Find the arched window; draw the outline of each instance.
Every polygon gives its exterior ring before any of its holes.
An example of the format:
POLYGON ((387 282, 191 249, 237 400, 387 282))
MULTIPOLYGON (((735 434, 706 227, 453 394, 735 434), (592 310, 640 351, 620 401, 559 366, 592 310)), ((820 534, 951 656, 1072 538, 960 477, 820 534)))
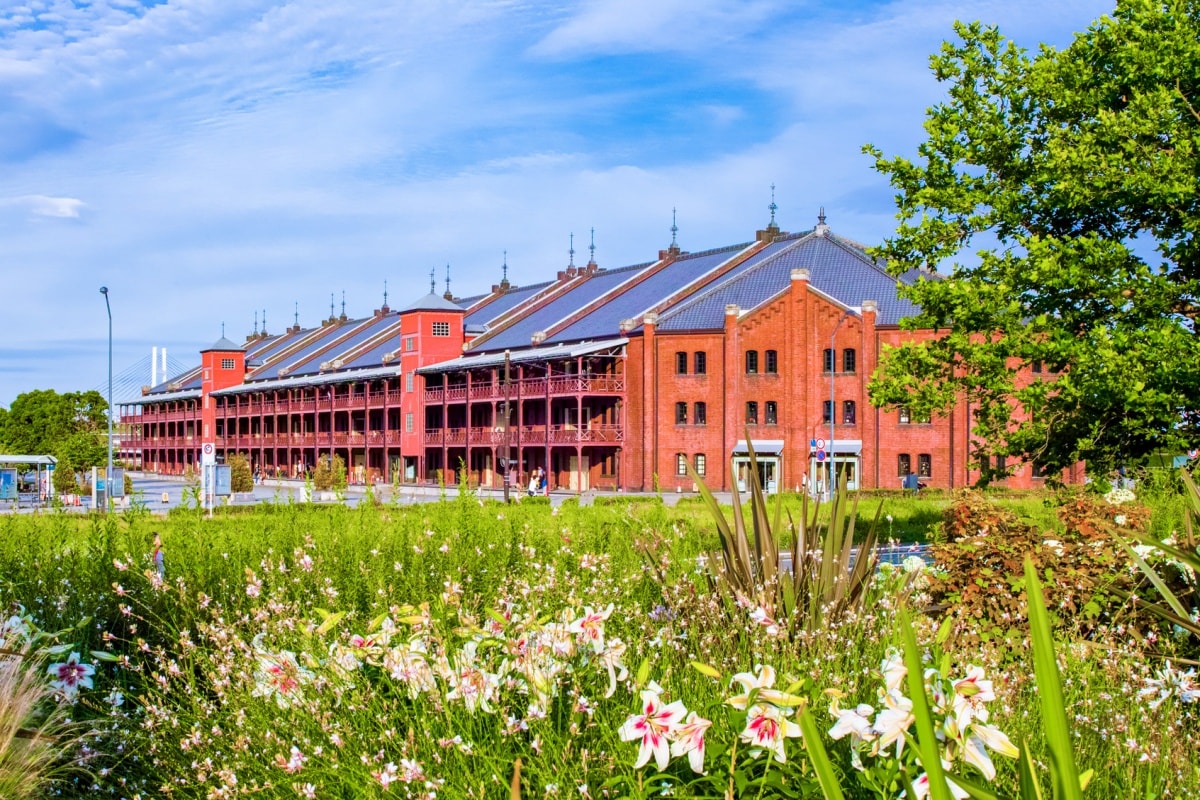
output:
POLYGON ((681 351, 676 353, 676 373, 682 375, 687 374, 688 368, 688 354, 681 351))
POLYGON ((706 458, 705 454, 698 454, 700 453, 694 455, 694 469, 697 475, 702 476, 706 475, 706 458))
POLYGON ((693 372, 698 375, 706 374, 706 352, 702 351, 698 351, 694 353, 694 367, 693 372))
POLYGON ((765 373, 770 374, 777 374, 778 370, 778 356, 776 350, 765 350, 765 373))
POLYGON ((842 371, 845 373, 856 373, 856 350, 849 348, 842 351, 842 371))
POLYGON ((758 352, 755 350, 750 350, 746 352, 745 356, 746 374, 758 374, 758 352))
POLYGON ((911 455, 906 453, 902 453, 898 455, 898 475, 902 477, 909 475, 912 471, 912 466, 911 455))
POLYGON ((823 371, 826 373, 830 373, 835 370, 836 360, 836 351, 832 349, 825 349, 823 352, 823 371))
POLYGON ((852 400, 847 400, 843 402, 843 424, 848 425, 852 425, 856 424, 856 403, 852 400))
POLYGON ((677 453, 676 460, 677 458, 677 475, 683 476, 687 474, 688 459, 686 453, 677 453))
POLYGON ((681 425, 687 423, 687 402, 677 402, 675 410, 675 423, 681 425))
POLYGON ((693 424, 698 425, 706 425, 706 402, 696 402, 694 405, 693 424))
POLYGON ((774 425, 778 423, 778 416, 777 401, 766 401, 765 406, 765 424, 770 425, 774 425))
POLYGON ((931 454, 918 454, 918 475, 921 477, 931 477, 932 473, 932 469, 931 454))
POLYGON ((745 422, 748 424, 758 424, 758 403, 755 401, 750 401, 746 403, 746 413, 745 422))

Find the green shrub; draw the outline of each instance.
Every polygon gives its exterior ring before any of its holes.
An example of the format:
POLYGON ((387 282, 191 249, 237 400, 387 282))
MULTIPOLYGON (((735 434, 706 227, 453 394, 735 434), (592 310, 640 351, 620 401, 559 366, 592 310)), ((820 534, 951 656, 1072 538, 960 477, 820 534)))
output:
POLYGON ((226 462, 230 468, 232 492, 238 493, 252 492, 254 487, 253 474, 248 460, 244 455, 236 454, 228 457, 226 462))

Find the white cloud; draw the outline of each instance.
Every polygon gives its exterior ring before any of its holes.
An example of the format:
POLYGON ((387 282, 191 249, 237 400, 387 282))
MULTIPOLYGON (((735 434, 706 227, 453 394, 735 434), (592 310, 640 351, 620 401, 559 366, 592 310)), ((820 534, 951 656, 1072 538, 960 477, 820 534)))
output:
POLYGON ((87 206, 82 200, 69 197, 55 197, 43 195, 25 195, 0 200, 0 204, 23 207, 27 208, 34 215, 56 218, 75 219, 81 217, 81 210, 87 206))

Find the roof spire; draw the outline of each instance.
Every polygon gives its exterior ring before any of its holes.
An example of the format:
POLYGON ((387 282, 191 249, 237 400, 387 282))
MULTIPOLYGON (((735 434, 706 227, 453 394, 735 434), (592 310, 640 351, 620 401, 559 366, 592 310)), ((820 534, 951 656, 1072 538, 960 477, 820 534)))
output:
POLYGON ((262 311, 262 321, 261 334, 265 337, 267 333, 266 310, 265 307, 262 311))
POLYGON ((568 267, 569 269, 574 267, 573 260, 575 252, 573 245, 573 231, 570 234, 569 259, 569 263, 568 267))
POLYGON ((221 336, 223 340, 225 337, 225 324, 223 321, 221 324, 221 336))
POLYGON ((452 300, 453 296, 450 289, 451 282, 450 279, 450 266, 447 262, 446 268, 445 287, 444 298, 447 300, 452 300))
POLYGON ((259 311, 255 310, 254 315, 254 323, 253 336, 257 337, 258 331, 258 312, 259 311))
POLYGON ((345 309, 345 291, 343 288, 342 292, 341 309, 341 318, 344 319, 346 318, 345 309))
POLYGON ((436 292, 435 272, 435 268, 431 267, 430 272, 430 294, 435 294, 436 292))
POLYGON ((672 213, 672 225, 670 229, 672 234, 671 248, 677 249, 677 236, 678 228, 676 218, 676 208, 673 206, 672 213))
POLYGON ((591 238, 589 246, 589 265, 595 266, 595 250, 596 248, 594 238, 594 226, 591 229, 591 238))
POLYGON ((387 311, 388 309, 388 302, 387 304, 388 296, 387 281, 385 278, 384 282, 383 299, 383 305, 382 310, 387 311))
POLYGON ((505 248, 503 252, 502 277, 501 288, 507 289, 510 285, 508 280, 507 273, 508 269, 507 264, 507 252, 505 248))
POLYGON ((829 227, 826 223, 825 209, 822 205, 819 210, 818 219, 818 223, 814 232, 819 235, 823 235, 828 232, 829 227))
POLYGON ((778 225, 775 218, 778 207, 775 201, 775 184, 771 183, 771 202, 768 207, 771 215, 769 220, 768 229, 778 229, 778 225))
POLYGON ((299 330, 298 317, 298 301, 295 301, 294 308, 294 325, 298 331, 299 330))

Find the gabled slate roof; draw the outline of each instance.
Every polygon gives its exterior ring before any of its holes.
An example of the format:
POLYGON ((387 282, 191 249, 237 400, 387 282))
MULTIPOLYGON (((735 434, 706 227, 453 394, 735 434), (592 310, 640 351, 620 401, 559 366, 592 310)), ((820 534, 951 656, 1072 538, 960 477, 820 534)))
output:
POLYGON ((228 339, 223 335, 219 340, 209 347, 200 352, 221 351, 241 351, 243 348, 228 339))
MULTIPOLYGON (((596 309, 547 338, 547 342, 576 341, 620 334, 621 321, 632 319, 640 325, 642 315, 684 288, 744 251, 750 245, 741 244, 702 253, 683 255, 654 274, 622 291, 619 286, 613 296, 596 309)), ((644 272, 640 269, 636 278, 644 272)))
POLYGON ((473 326, 484 325, 495 320, 517 306, 553 285, 554 280, 522 287, 512 288, 501 296, 465 316, 464 324, 469 327, 473 326))
POLYGON ((736 304, 744 310, 752 310, 788 288, 792 269, 809 270, 811 286, 847 306, 858 307, 865 300, 876 300, 879 304, 877 323, 890 325, 917 313, 917 307, 896 295, 896 280, 874 263, 859 249, 840 240, 832 234, 819 235, 814 233, 786 242, 786 246, 755 262, 747 268, 738 269, 698 295, 668 310, 660 316, 658 330, 668 331, 721 329, 724 324, 725 305, 736 304))
POLYGON ((444 296, 431 292, 404 309, 400 313, 424 310, 449 311, 464 311, 463 307, 445 298, 444 296))
POLYGON ((652 264, 647 263, 609 271, 599 271, 585 278, 575 286, 567 289, 547 302, 537 307, 491 338, 479 345, 479 352, 515 348, 530 347, 533 333, 548 330, 556 324, 564 322, 572 315, 603 295, 636 276, 652 264))

